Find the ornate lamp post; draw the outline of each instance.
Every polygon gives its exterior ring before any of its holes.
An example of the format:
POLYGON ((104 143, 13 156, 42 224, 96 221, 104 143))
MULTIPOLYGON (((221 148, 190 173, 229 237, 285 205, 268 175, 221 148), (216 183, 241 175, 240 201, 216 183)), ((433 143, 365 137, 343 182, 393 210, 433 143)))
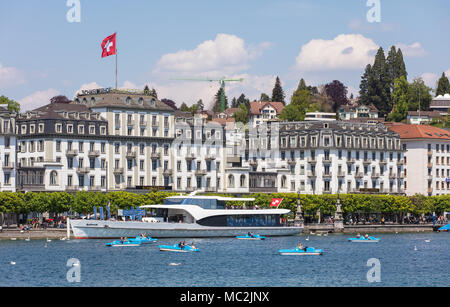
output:
POLYGON ((337 232, 343 232, 344 228, 343 218, 341 205, 340 201, 339 194, 337 194, 337 199, 335 215, 334 222, 334 231, 337 232))

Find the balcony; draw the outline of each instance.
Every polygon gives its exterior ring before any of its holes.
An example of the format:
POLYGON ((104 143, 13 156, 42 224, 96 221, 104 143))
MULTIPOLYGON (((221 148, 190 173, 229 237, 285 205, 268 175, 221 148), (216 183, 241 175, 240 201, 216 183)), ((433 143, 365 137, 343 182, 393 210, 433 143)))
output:
POLYGON ((70 192, 74 192, 79 190, 80 187, 77 185, 73 185, 69 186, 66 186, 66 191, 70 192))
POLYGON ((316 163, 317 162, 316 157, 308 157, 307 160, 308 163, 316 163))
POLYGON ((345 177, 346 176, 345 172, 341 172, 343 171, 337 173, 338 178, 339 177, 345 177))
POLYGON ((321 193, 326 194, 332 194, 332 191, 330 190, 323 190, 323 192, 321 193))
POLYGON ((397 177, 398 176, 394 173, 390 173, 389 175, 389 179, 396 179, 397 177))
POLYGON ((380 174, 378 173, 372 173, 371 176, 371 178, 379 178, 380 176, 380 174))
POLYGON ((88 186, 88 191, 101 191, 101 186, 97 186, 96 185, 92 186, 88 186))
POLYGON ((87 174, 90 170, 90 168, 86 167, 81 167, 77 168, 76 172, 79 174, 87 174))
POLYGON ((357 172, 359 173, 355 173, 355 178, 363 178, 364 176, 365 175, 361 172, 357 172))
POLYGON ((259 163, 255 160, 249 160, 249 164, 252 166, 257 166, 258 164, 259 163))
POLYGON ((100 151, 98 150, 89 150, 88 155, 90 157, 98 157, 100 155, 100 151))
POLYGON ((332 162, 331 157, 324 157, 322 161, 323 164, 331 164, 332 162))
POLYGON ((315 178, 316 177, 316 173, 314 172, 308 172, 307 175, 309 177, 314 177, 315 178))
POLYGON ((159 127, 159 121, 152 121, 152 126, 155 127, 159 127))
POLYGON ((66 156, 71 157, 77 156, 78 154, 78 150, 74 149, 70 149, 72 150, 67 150, 66 152, 66 156))
POLYGON ((205 160, 209 161, 214 160, 217 158, 215 156, 211 154, 207 154, 205 158, 205 160))
POLYGON ((151 155, 151 159, 160 159, 161 157, 161 153, 157 152, 152 152, 151 155))
POLYGON ((194 153, 187 153, 185 159, 188 160, 194 160, 196 157, 194 153))
POLYGON ((296 163, 295 159, 288 159, 287 162, 289 165, 295 165, 296 163))
POLYGON ((400 160, 398 160, 397 163, 399 165, 404 165, 404 160, 402 159, 400 160))
POLYGON ((433 192, 432 188, 428 187, 427 189, 427 193, 431 194, 433 192))
POLYGON ((198 176, 203 176, 207 174, 207 171, 205 170, 197 170, 199 169, 195 170, 195 175, 198 176))
POLYGON ((379 164, 386 164, 387 162, 387 160, 385 159, 381 159, 379 162, 379 164))
POLYGON ((127 122, 127 126, 134 126, 135 125, 135 121, 133 120, 128 120, 127 122))
POLYGON ((140 120, 139 123, 140 126, 147 126, 147 121, 143 120, 140 120))
POLYGON ((137 154, 136 151, 131 150, 127 150, 126 154, 126 158, 129 159, 131 159, 136 158, 137 154))
POLYGON ((227 156, 227 162, 232 163, 240 163, 241 161, 241 157, 236 155, 230 155, 232 156, 227 156))
POLYGON ((114 167, 113 172, 115 174, 122 174, 124 171, 123 167, 114 167))
POLYGON ((2 165, 2 168, 5 169, 13 169, 15 164, 13 162, 9 162, 5 163, 5 161, 2 165))
POLYGON ((349 160, 348 158, 346 162, 349 164, 351 164, 355 163, 355 159, 354 158, 350 158, 349 160))
POLYGON ((363 164, 369 164, 373 161, 371 159, 363 159, 363 164))
POLYGON ((332 176, 332 172, 327 172, 329 173, 323 173, 322 176, 324 178, 331 178, 332 176))

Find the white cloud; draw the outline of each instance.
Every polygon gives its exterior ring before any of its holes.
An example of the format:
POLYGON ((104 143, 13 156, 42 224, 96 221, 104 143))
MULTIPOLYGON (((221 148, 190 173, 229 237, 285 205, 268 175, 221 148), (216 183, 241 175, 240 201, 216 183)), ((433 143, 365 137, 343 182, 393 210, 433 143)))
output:
POLYGON ((28 96, 27 96, 23 98, 18 101, 20 103, 21 107, 21 111, 25 111, 32 110, 47 104, 50 103, 50 99, 55 96, 61 94, 58 90, 51 88, 50 89, 42 91, 37 91, 28 96))
MULTIPOLYGON (((88 83, 82 84, 80 88, 74 92, 74 97, 80 92, 83 90, 88 90, 102 88, 98 83, 94 82, 92 82, 88 83)), ((70 97, 69 98, 70 100, 70 97)))
MULTIPOLYGON (((437 82, 440 77, 441 77, 442 73, 436 74, 438 73, 431 73, 427 72, 422 74, 421 77, 424 81, 425 85, 426 85, 429 87, 434 88, 437 86, 437 82)), ((448 79, 449 77, 450 79, 450 69, 448 69, 448 70, 444 72, 448 79)))
POLYGON ((335 70, 339 69, 344 70, 362 69, 368 64, 372 63, 378 47, 372 40, 359 34, 341 34, 331 40, 314 39, 302 46, 301 51, 296 59, 296 68, 302 71, 312 71, 335 70))
POLYGON ((406 57, 421 57, 426 55, 427 53, 421 45, 420 43, 416 42, 414 44, 408 45, 401 43, 396 44, 396 47, 401 49, 402 50, 402 54, 406 57))
POLYGON ((170 53, 163 55, 157 63, 154 72, 159 72, 164 71, 168 72, 214 74, 227 74, 227 75, 246 70, 250 67, 249 62, 261 55, 263 49, 270 47, 270 43, 266 42, 253 46, 246 45, 244 40, 234 35, 226 34, 217 34, 214 40, 208 40, 201 43, 194 50, 181 50, 175 53, 170 53))
POLYGON ((372 32, 389 32, 394 30, 394 25, 390 23, 382 22, 368 23, 370 22, 359 20, 361 19, 354 19, 349 22, 348 26, 351 30, 355 31, 372 32))
POLYGON ((10 87, 22 84, 26 82, 26 79, 24 73, 16 68, 12 67, 7 67, 3 66, 0 62, 0 88, 4 89, 10 87))

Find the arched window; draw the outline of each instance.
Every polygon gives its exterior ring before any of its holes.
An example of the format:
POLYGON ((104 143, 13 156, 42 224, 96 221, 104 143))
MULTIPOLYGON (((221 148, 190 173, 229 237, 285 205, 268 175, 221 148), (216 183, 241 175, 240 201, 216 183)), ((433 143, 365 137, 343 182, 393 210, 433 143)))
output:
POLYGON ((229 175, 228 180, 228 186, 231 188, 235 187, 234 186, 234 177, 233 175, 229 175))
POLYGON ((139 98, 138 102, 140 106, 141 105, 143 104, 143 98, 141 98, 143 97, 139 98))
POLYGON ((50 174, 50 185, 57 185, 57 173, 56 171, 52 171, 50 174))
POLYGON ((130 105, 129 104, 131 103, 131 99, 132 98, 128 97, 126 99, 126 104, 130 105))
POLYGON ((240 187, 245 187, 246 185, 246 177, 245 175, 241 175, 240 178, 240 187))
POLYGON ((283 175, 281 178, 281 188, 286 188, 286 176, 283 175))

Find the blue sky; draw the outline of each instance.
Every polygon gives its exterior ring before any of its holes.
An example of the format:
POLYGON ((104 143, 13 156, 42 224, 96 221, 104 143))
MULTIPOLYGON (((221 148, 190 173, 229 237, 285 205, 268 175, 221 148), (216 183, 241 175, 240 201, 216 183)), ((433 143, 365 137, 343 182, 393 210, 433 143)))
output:
POLYGON ((118 31, 119 88, 141 88, 146 84, 156 88, 160 96, 174 99, 179 106, 183 101, 190 105, 201 98, 209 105, 218 87, 217 83, 173 81, 173 77, 243 77, 245 82, 230 84, 227 88, 227 97, 237 96, 242 92, 252 99, 259 98, 261 92, 271 93, 275 76, 280 76, 288 100, 301 77, 309 84, 318 85, 337 79, 349 87, 350 92, 357 92, 360 78, 366 64, 371 63, 373 50, 381 46, 387 51, 392 45, 401 46, 410 79, 421 76, 432 87, 443 71, 450 75, 450 41, 447 36, 450 29, 450 2, 446 0, 381 0, 381 22, 369 23, 366 18, 369 8, 364 0, 326 1, 251 0, 227 1, 196 0, 192 1, 157 1, 81 0, 81 22, 68 23, 66 15, 70 9, 64 0, 34 1, 16 0, 0 2, 0 93, 21 102, 23 111, 44 104, 54 95, 62 94, 72 98, 78 89, 114 86, 114 57, 101 58, 100 42, 108 35, 118 31))

